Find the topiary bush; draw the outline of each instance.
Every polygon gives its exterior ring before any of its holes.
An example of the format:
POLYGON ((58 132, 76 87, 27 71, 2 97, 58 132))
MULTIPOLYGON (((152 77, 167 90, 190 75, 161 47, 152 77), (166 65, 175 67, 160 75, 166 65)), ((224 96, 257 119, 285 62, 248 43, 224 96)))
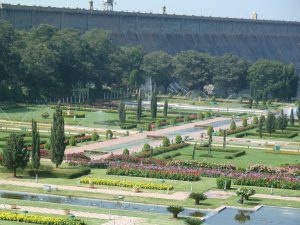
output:
POLYGON ((226 177, 220 177, 216 179, 217 187, 219 189, 224 189, 224 186, 226 190, 229 190, 231 186, 231 179, 226 177))
POLYGON ((105 136, 106 134, 106 139, 112 139, 113 135, 113 132, 110 130, 106 130, 105 136))
POLYGON ((130 154, 129 150, 126 148, 123 150, 123 155, 125 155, 129 156, 130 154))
POLYGON ((169 206, 167 207, 167 211, 168 211, 173 214, 173 218, 178 218, 178 214, 184 211, 184 208, 180 206, 169 206))
POLYGON ((175 143, 177 144, 181 144, 183 141, 182 137, 179 135, 177 135, 175 139, 175 143))
POLYGON ((205 194, 204 193, 200 193, 192 192, 189 196, 190 198, 195 200, 195 204, 198 205, 200 204, 200 200, 206 200, 207 198, 205 194))
POLYGON ((146 152, 151 150, 152 149, 150 145, 147 143, 145 143, 143 147, 142 152, 146 152))
POLYGON ((42 117, 45 119, 49 118, 49 116, 50 116, 48 112, 44 112, 43 114, 42 112, 42 117))
POLYGON ((99 140, 99 136, 97 132, 93 132, 92 137, 92 141, 98 141, 99 140))
POLYGON ((230 126, 230 130, 235 130, 237 127, 235 121, 232 121, 230 126))
POLYGON ((169 147, 170 146, 170 142, 169 138, 165 137, 164 137, 162 142, 162 146, 165 147, 169 147))

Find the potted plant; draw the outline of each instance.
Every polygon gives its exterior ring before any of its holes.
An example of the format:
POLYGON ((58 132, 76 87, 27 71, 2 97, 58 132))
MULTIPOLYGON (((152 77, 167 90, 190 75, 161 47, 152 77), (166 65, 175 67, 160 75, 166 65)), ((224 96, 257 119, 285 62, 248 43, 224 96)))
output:
POLYGON ((69 215, 70 213, 70 209, 64 209, 64 215, 69 215))
POLYGON ((137 193, 141 192, 140 187, 138 186, 134 186, 132 190, 133 192, 137 193))

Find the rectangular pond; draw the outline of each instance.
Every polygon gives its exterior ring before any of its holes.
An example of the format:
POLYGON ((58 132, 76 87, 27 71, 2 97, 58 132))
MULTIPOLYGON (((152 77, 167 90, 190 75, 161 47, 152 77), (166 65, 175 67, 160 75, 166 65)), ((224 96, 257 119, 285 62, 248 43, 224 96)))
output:
POLYGON ((232 208, 227 208, 219 213, 212 216, 207 219, 204 224, 207 225, 242 225, 240 224, 247 225, 300 225, 300 209, 292 208, 284 208, 264 206, 257 211, 244 210, 232 208))

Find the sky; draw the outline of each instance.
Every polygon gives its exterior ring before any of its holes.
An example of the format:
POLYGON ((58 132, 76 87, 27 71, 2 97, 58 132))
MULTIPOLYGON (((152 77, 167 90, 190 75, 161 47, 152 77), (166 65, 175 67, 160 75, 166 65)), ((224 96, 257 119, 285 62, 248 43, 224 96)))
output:
MULTIPOLYGON (((238 18, 250 18, 254 11, 257 13, 259 19, 295 21, 300 21, 300 0, 115 0, 116 4, 115 7, 115 11, 127 11, 144 12, 161 13, 163 4, 167 7, 167 13, 170 14, 191 15, 238 18)), ((48 6, 59 7, 82 8, 88 8, 89 4, 88 5, 89 0, 12 0, 0 0, 1 3, 48 6)), ((94 7, 97 9, 102 9, 103 0, 94 0, 94 7)))

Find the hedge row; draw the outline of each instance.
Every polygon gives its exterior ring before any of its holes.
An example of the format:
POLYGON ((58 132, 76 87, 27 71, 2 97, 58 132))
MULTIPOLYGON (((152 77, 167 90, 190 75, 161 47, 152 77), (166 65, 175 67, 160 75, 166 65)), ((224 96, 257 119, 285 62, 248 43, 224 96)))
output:
POLYGON ((6 212, 0 212, 0 220, 8 221, 12 221, 21 222, 38 224, 53 225, 83 225, 87 224, 83 221, 78 219, 74 219, 58 217, 52 217, 33 215, 27 215, 14 213, 6 212))
MULTIPOLYGON (((263 133, 263 137, 267 137, 280 138, 286 138, 290 139, 295 137, 298 136, 298 132, 288 132, 290 133, 285 133, 279 134, 281 133, 275 133, 271 134, 271 137, 269 134, 265 133, 263 133)), ((248 136, 259 136, 259 133, 249 132, 246 132, 242 133, 235 135, 235 137, 240 138, 242 138, 248 136)))
MULTIPOLYGON (((90 174, 91 173, 91 169, 89 168, 78 168, 73 169, 63 169, 56 171, 42 170, 38 170, 37 173, 39 177, 56 178, 60 178, 73 179, 90 174)), ((36 171, 34 170, 29 170, 28 173, 31 176, 36 176, 36 171)))
POLYGON ((87 177, 80 179, 80 183, 87 184, 94 183, 92 184, 101 185, 111 186, 128 187, 130 188, 137 187, 144 189, 163 190, 169 190, 173 189, 173 186, 171 185, 160 184, 154 183, 137 182, 122 180, 114 180, 102 179, 90 178, 87 177))
MULTIPOLYGON (((258 126, 254 125, 250 125, 246 127, 239 127, 234 130, 227 130, 227 135, 229 135, 239 133, 245 131, 250 130, 258 126)), ((224 135, 222 134, 224 133, 220 132, 220 136, 224 135)))

